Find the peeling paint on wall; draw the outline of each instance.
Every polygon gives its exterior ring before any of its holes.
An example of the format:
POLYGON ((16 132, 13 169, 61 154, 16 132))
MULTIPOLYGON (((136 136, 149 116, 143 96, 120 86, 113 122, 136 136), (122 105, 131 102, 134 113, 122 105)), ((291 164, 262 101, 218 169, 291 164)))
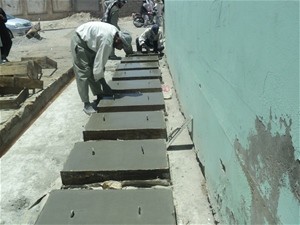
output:
POLYGON ((271 127, 271 121, 265 126, 257 116, 255 122, 256 133, 250 132, 248 139, 249 141, 249 148, 247 149, 242 146, 237 138, 235 141, 235 151, 245 174, 252 191, 252 205, 251 222, 254 224, 262 224, 266 222, 270 224, 284 223, 278 217, 278 208, 280 195, 280 191, 283 187, 290 191, 295 199, 300 203, 300 188, 299 184, 300 172, 300 165, 299 161, 295 159, 294 155, 295 149, 293 146, 292 139, 290 132, 292 124, 292 119, 287 120, 281 116, 279 119, 280 125, 285 127, 285 133, 280 135, 279 132, 272 136, 271 127))

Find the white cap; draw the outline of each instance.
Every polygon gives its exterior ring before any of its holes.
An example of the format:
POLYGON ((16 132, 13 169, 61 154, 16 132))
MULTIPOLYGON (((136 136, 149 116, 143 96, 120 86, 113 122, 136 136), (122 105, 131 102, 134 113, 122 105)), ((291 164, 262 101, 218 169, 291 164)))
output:
POLYGON ((124 31, 118 31, 118 32, 123 44, 123 48, 126 54, 131 54, 133 51, 131 43, 132 42, 132 38, 130 34, 128 32, 124 31))

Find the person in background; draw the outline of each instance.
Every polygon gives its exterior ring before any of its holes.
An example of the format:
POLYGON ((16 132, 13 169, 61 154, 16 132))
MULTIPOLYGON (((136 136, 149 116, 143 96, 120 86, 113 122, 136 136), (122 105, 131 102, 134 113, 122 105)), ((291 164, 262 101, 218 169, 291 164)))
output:
POLYGON ((152 48, 154 53, 158 53, 162 54, 163 48, 164 50, 163 42, 162 38, 163 36, 161 31, 159 31, 159 26, 156 24, 154 24, 151 28, 147 28, 140 36, 136 38, 136 42, 137 50, 138 52, 142 52, 142 49, 145 48, 148 54, 152 48))
MULTIPOLYGON (((124 6, 127 1, 128 0, 115 0, 107 2, 109 3, 107 7, 103 17, 101 21, 104 22, 114 25, 119 31, 120 29, 119 25, 118 27, 119 14, 119 10, 124 6)), ((111 54, 109 57, 109 59, 114 60, 118 60, 122 58, 116 56, 115 53, 114 49, 113 49, 111 54)))
POLYGON ((161 25, 163 21, 163 10, 164 6, 162 0, 155 0, 155 3, 154 8, 156 9, 155 22, 158 26, 162 26, 161 25))
POLYGON ((1 8, 0 9, 0 35, 2 44, 1 51, 1 58, 2 62, 8 62, 8 60, 7 58, 10 52, 12 45, 12 41, 8 30, 5 24, 7 21, 7 19, 5 11, 1 8))
POLYGON ((73 67, 76 79, 78 91, 81 99, 84 104, 83 111, 89 115, 96 112, 97 106, 103 96, 114 96, 113 90, 109 86, 104 78, 105 66, 113 48, 117 48, 119 50, 123 49, 127 53, 132 53, 132 48, 131 43, 132 39, 129 33, 120 31, 114 26, 110 24, 97 21, 91 21, 93 22, 88 22, 81 25, 76 29, 71 41, 71 51, 73 59, 73 67), (94 96, 97 96, 97 99, 90 103, 89 98, 89 86, 94 96))
POLYGON ((142 16, 144 20, 144 27, 147 27, 148 26, 150 22, 149 13, 151 14, 154 13, 154 5, 155 5, 153 1, 151 0, 143 0, 140 11, 140 13, 142 16))

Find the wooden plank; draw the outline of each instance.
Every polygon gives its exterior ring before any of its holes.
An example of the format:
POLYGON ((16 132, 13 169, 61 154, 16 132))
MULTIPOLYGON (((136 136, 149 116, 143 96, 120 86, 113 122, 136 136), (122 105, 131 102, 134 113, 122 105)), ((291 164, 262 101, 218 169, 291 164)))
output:
POLYGON ((19 62, 10 62, 3 64, 0 65, 0 76, 27 76, 31 78, 32 79, 39 79, 39 78, 42 73, 42 69, 40 65, 37 62, 33 61, 21 61, 19 62))
POLYGON ((22 103, 28 98, 29 94, 28 90, 29 89, 25 88, 15 97, 17 98, 8 99, 4 99, 0 98, 0 109, 15 109, 19 108, 21 103, 22 103))
POLYGON ((0 87, 10 87, 25 88, 29 88, 33 89, 37 88, 39 89, 43 89, 43 81, 39 80, 34 80, 27 77, 15 77, 9 76, 11 77, 0 77, 0 87))
POLYGON ((0 85, 0 95, 14 94, 16 95, 20 93, 23 89, 24 88, 9 87, 1 87, 0 85))
POLYGON ((28 61, 32 60, 37 62, 41 67, 43 69, 48 69, 52 68, 57 69, 57 62, 51 59, 46 56, 42 57, 23 57, 22 56, 21 61, 28 61))

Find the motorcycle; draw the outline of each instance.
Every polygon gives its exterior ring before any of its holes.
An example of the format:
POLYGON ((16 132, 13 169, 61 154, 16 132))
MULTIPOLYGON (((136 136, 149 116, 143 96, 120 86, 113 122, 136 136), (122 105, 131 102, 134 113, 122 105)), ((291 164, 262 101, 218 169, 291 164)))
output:
POLYGON ((133 20, 133 25, 134 23, 135 27, 139 27, 137 28, 144 26, 151 25, 155 24, 154 20, 156 13, 155 11, 149 11, 147 12, 148 20, 146 25, 145 23, 145 19, 144 19, 146 15, 142 15, 141 13, 134 13, 132 14, 133 20))

